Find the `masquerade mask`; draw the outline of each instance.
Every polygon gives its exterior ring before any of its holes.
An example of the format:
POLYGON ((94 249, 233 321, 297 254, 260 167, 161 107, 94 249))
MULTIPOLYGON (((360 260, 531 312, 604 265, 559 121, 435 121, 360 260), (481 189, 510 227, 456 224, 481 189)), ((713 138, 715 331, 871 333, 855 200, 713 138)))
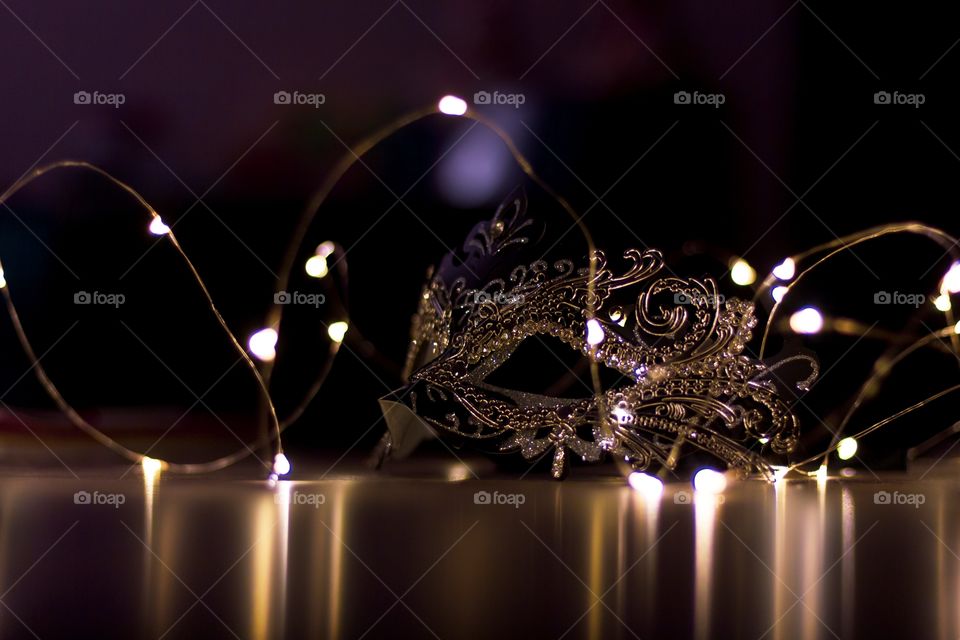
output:
POLYGON ((672 470, 685 450, 709 452, 744 473, 757 472, 771 480, 794 469, 822 479, 832 451, 845 461, 856 453, 856 441, 959 390, 955 383, 843 438, 857 410, 878 394, 893 371, 921 348, 960 354, 960 331, 951 297, 960 292, 960 241, 945 231, 916 222, 885 224, 833 239, 785 258, 756 290, 756 299, 776 300, 763 328, 758 351, 762 359, 771 330, 781 325, 796 333, 828 332, 862 338, 872 331, 846 318, 824 318, 815 307, 794 312, 789 323, 775 322, 784 300, 811 273, 865 243, 906 233, 938 244, 937 260, 949 257, 951 264, 928 299, 934 306, 920 305, 903 335, 894 336, 841 416, 827 449, 772 472, 771 461, 796 449, 799 423, 783 398, 793 399, 793 386, 781 382, 791 364, 809 366, 811 374, 794 386, 805 391, 818 375, 817 361, 802 354, 770 363, 742 354, 756 324, 752 303, 720 297, 715 280, 677 277, 656 251, 631 250, 609 262, 593 245, 579 215, 541 180, 504 130, 455 96, 445 96, 438 103, 404 115, 349 149, 318 188, 290 238, 264 326, 249 337, 249 354, 221 315, 205 282, 156 208, 129 185, 86 161, 62 160, 33 169, 0 194, 0 204, 42 176, 66 169, 95 174, 134 199, 148 217, 150 234, 165 237, 187 269, 227 341, 254 380, 266 422, 258 437, 226 455, 196 463, 153 458, 112 438, 82 416, 63 396, 31 343, 0 263, 0 289, 15 335, 44 391, 74 426, 152 476, 163 470, 190 475, 217 471, 268 448, 273 455, 272 480, 291 473, 280 434, 304 415, 326 380, 342 342, 354 335, 364 349, 377 350, 350 323, 345 303, 328 320, 329 356, 297 406, 279 417, 271 395, 273 367, 292 274, 302 263, 308 276, 323 280, 324 291, 343 296, 348 289, 346 252, 325 241, 303 264, 301 250, 319 210, 342 177, 367 151, 410 123, 439 113, 471 120, 499 136, 525 176, 565 210, 587 239, 588 251, 551 255, 572 227, 545 223, 542 211, 527 217, 524 196, 513 196, 490 221, 475 226, 460 251, 450 253, 429 275, 414 322, 405 375, 406 386, 382 401, 388 428, 379 453, 402 458, 425 436, 499 453, 520 452, 530 460, 553 453, 553 475, 562 476, 568 465, 568 451, 594 462, 611 453, 639 470, 655 462, 672 470), (592 397, 559 397, 545 367, 565 352, 589 362, 593 381, 592 397), (524 362, 524 342, 536 344, 549 338, 561 345, 542 362, 524 362), (505 371, 518 367, 527 389, 498 381, 505 371), (601 389, 600 370, 620 376, 620 381, 601 389), (817 471, 802 469, 818 462, 817 471))
MULTIPOLYGON (((438 436, 458 446, 468 442, 482 449, 505 453, 518 451, 529 461, 553 451, 552 475, 559 479, 566 473, 569 452, 594 463, 608 454, 622 458, 639 471, 655 461, 672 469, 683 446, 707 451, 741 472, 772 476, 772 469, 761 453, 788 454, 797 444, 799 423, 782 397, 773 368, 742 353, 757 322, 752 303, 719 295, 714 279, 679 278, 670 272, 658 250, 627 250, 621 267, 611 266, 602 252, 595 250, 592 276, 588 260, 544 259, 556 244, 547 241, 546 224, 527 215, 524 195, 516 194, 500 207, 492 219, 474 226, 460 250, 447 255, 428 275, 413 322, 405 373, 409 384, 393 395, 438 436), (622 382, 589 398, 562 398, 495 386, 487 380, 524 342, 541 336, 553 336, 602 367, 619 372, 622 382)), ((396 412, 384 403, 389 431, 384 440, 385 452, 406 453, 411 440, 396 412)), ((796 386, 806 389, 817 375, 816 363, 806 355, 793 357, 809 361, 814 372, 796 386)), ((535 363, 528 374, 534 380, 539 374, 535 363)))

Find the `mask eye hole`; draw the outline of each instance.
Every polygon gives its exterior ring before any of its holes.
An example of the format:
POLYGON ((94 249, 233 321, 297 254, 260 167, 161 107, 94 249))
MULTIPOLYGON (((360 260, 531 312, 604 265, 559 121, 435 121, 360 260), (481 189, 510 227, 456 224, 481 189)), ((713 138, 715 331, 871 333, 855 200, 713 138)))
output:
MULTIPOLYGON (((588 358, 557 338, 549 335, 534 335, 525 339, 507 360, 484 380, 485 384, 495 387, 528 393, 560 398, 577 399, 591 398, 594 394, 588 358)), ((600 365, 601 384, 606 389, 632 384, 631 380, 617 371, 600 365)))

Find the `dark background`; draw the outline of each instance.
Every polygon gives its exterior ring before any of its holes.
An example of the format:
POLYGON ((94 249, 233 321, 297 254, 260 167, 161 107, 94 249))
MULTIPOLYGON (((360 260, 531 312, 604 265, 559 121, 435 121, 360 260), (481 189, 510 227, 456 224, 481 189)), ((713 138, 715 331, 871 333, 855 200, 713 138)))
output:
MULTIPOLYGON (((744 255, 762 276, 785 256, 866 227, 914 219, 957 233, 956 198, 960 137, 956 119, 960 29, 942 4, 679 2, 262 3, 220 1, 47 3, 2 0, 0 7, 3 151, 0 155, 0 181, 7 186, 33 168, 64 157, 93 161, 139 191, 175 230, 229 324, 242 340, 263 324, 286 242, 305 204, 335 161, 371 132, 449 92, 470 98, 477 90, 524 94, 524 105, 477 107, 509 132, 547 182, 571 201, 611 256, 630 246, 660 247, 682 268, 691 246, 717 258, 689 261, 696 275, 710 270, 728 295, 750 295, 725 276, 729 255, 744 255), (320 108, 273 104, 279 90, 324 94, 320 108), (721 108, 674 104, 676 91, 724 94, 721 108), (76 91, 124 94, 121 107, 74 104, 76 91), (873 104, 876 91, 923 94, 923 106, 873 104)), ((223 340, 174 251, 145 232, 149 218, 130 199, 95 175, 63 172, 46 176, 12 198, 0 216, 0 259, 36 351, 65 396, 121 440, 139 419, 161 432, 189 407, 191 418, 176 424, 177 435, 221 415, 242 440, 252 437, 256 387, 223 340), (75 306, 71 298, 79 290, 125 293, 129 303, 119 310, 75 306), (140 418, 118 418, 108 407, 140 408, 140 418)), ((524 179, 495 136, 463 119, 434 116, 410 126, 377 147, 347 174, 318 214, 303 251, 331 238, 349 249, 351 318, 383 355, 376 357, 352 337, 339 355, 331 377, 304 419, 289 432, 288 450, 367 450, 382 431, 376 399, 401 383, 387 360, 401 362, 424 271, 524 179)), ((807 304, 904 335, 914 309, 872 304, 876 291, 930 294, 950 263, 940 246, 902 237, 860 249, 796 290, 787 312, 807 304)), ((826 375, 797 409, 808 432, 807 451, 822 445, 822 423, 855 392, 882 348, 881 341, 824 335, 790 341, 818 352, 826 375)), ((343 312, 333 303, 317 311, 299 309, 280 342, 278 404, 288 410, 326 358, 325 324, 343 312)), ((5 317, 0 320, 0 385, 4 431, 14 433, 49 406, 5 317)), ((933 354, 912 360, 852 427, 861 427, 956 381, 956 364, 950 355, 933 354)), ((898 451, 951 424, 956 419, 950 400, 864 443, 864 459, 895 464, 898 451)), ((917 334, 943 326, 943 315, 928 309, 908 330, 917 334)), ((164 454, 186 460, 197 454, 173 437, 164 454)), ((291 288, 322 291, 302 277, 291 288)), ((224 452, 239 443, 222 431, 224 452)))

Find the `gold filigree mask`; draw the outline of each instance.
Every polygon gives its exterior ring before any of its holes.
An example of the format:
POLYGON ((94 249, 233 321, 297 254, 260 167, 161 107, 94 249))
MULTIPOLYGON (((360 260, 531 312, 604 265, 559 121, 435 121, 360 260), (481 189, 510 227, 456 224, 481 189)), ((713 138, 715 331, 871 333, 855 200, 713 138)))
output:
MULTIPOLYGON (((772 367, 742 353, 757 322, 752 302, 720 296, 714 279, 679 278, 669 273, 659 250, 626 250, 623 269, 611 268, 602 252, 595 250, 593 271, 570 260, 522 260, 539 254, 546 226, 527 216, 525 196, 517 193, 498 209, 493 218, 474 227, 460 251, 447 255, 439 267, 430 271, 414 317, 405 373, 408 385, 394 394, 441 439, 504 453, 519 451, 530 461, 553 451, 552 474, 559 479, 566 473, 570 452, 587 461, 600 461, 607 453, 625 460, 639 471, 654 462, 673 468, 681 448, 691 446, 711 453, 742 473, 772 474, 766 453, 787 454, 796 447, 800 423, 783 398, 772 367), (619 372, 624 382, 588 398, 562 398, 499 387, 487 382, 492 373, 502 366, 525 340, 550 335, 602 366, 619 372)), ((817 375, 816 361, 799 355, 814 369, 797 387, 806 389, 817 375)), ((396 435, 386 434, 386 447, 396 446, 396 435)))

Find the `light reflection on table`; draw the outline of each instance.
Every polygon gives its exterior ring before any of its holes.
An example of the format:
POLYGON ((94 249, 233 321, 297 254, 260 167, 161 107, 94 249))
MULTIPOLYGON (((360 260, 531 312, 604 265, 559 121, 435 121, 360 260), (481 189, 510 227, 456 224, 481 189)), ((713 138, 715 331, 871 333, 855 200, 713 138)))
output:
POLYGON ((922 481, 904 475, 780 483, 734 482, 719 496, 686 494, 689 485, 669 484, 659 498, 645 496, 612 479, 576 479, 561 483, 539 478, 440 479, 463 476, 453 469, 435 479, 384 476, 366 472, 314 481, 267 483, 225 478, 126 478, 102 470, 89 478, 3 476, 0 485, 0 638, 36 637, 270 638, 525 637, 681 638, 957 637, 960 633, 957 474, 946 466, 922 481), (75 504, 77 491, 90 492, 92 502, 123 494, 123 504, 75 504), (895 501, 922 494, 923 504, 883 504, 883 490, 895 501), (477 503, 477 492, 488 492, 491 504, 477 503))

